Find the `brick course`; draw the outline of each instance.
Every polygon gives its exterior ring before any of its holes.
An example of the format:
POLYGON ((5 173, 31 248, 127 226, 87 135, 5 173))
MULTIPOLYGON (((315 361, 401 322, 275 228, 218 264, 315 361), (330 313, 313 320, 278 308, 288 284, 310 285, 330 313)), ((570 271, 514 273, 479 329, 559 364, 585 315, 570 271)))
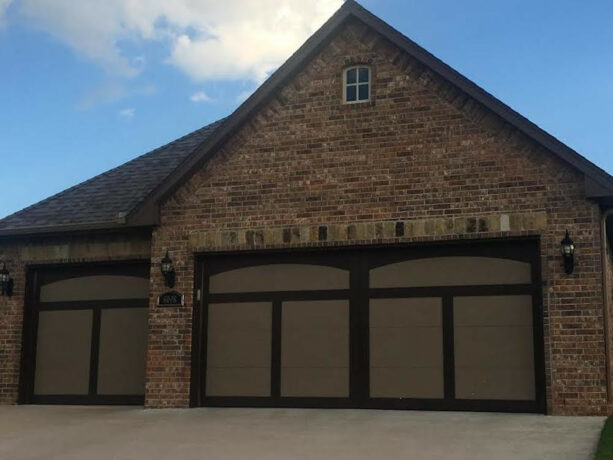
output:
MULTIPOLYGON (((177 266, 178 289, 186 293, 187 308, 175 311, 152 309, 146 404, 150 407, 188 406, 189 390, 194 252, 202 251, 305 247, 345 244, 357 245, 390 242, 513 236, 536 233, 542 237, 542 257, 548 412, 559 414, 594 414, 607 412, 606 381, 600 251, 599 206, 584 199, 584 177, 372 31, 356 21, 348 25, 223 146, 211 160, 180 187, 161 207, 161 226, 154 230, 152 256, 157 262, 168 249, 177 266), (356 63, 371 64, 373 72, 372 101, 366 104, 342 105, 342 68, 356 63), (567 227, 577 244, 577 271, 571 276, 565 276, 558 245, 567 227), (404 224, 405 234, 396 236, 396 223, 404 224)), ((162 291, 160 276, 155 271, 152 298, 162 291)))

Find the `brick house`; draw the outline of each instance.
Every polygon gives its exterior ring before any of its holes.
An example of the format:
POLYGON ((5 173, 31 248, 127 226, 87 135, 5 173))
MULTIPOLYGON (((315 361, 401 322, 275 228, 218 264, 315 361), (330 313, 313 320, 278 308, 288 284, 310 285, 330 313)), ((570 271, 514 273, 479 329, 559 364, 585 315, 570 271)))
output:
POLYGON ((229 406, 276 407, 335 407, 536 412, 555 414, 611 414, 610 292, 612 223, 607 214, 613 203, 613 177, 543 131, 354 2, 350 0, 232 115, 10 216, 0 221, 0 260, 9 272, 0 301, 0 403, 143 404, 148 407, 229 406), (575 254, 563 257, 560 244, 567 230, 574 241, 575 254), (159 268, 166 255, 169 270, 164 277, 159 268))

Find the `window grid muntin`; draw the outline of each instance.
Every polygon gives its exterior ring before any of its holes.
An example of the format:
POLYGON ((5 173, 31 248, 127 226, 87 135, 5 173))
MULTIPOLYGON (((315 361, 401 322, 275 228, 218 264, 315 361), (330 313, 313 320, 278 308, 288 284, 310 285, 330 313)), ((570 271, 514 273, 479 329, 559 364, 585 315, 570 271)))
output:
POLYGON ((354 104, 368 102, 371 100, 371 88, 372 74, 370 66, 359 65, 350 67, 344 70, 343 75, 343 102, 347 104, 354 104), (366 98, 360 98, 365 87, 366 89, 366 98), (351 97, 348 96, 351 91, 351 97))

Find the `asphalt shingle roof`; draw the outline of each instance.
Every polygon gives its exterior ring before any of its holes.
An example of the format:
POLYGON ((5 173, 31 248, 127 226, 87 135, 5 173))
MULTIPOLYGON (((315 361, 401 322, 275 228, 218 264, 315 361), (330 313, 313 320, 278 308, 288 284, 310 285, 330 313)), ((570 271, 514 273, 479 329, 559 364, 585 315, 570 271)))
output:
POLYGON ((219 120, 141 156, 6 217, 0 220, 0 232, 33 228, 56 227, 91 224, 120 223, 123 216, 132 211, 157 186, 185 160, 195 149, 213 133, 223 120, 219 120))

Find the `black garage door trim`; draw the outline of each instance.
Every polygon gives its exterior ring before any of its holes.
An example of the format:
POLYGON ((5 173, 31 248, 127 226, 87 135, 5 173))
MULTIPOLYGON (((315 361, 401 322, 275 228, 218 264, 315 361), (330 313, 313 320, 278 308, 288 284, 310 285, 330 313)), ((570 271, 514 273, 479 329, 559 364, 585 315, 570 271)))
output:
POLYGON ((41 287, 49 283, 87 276, 106 275, 117 275, 132 276, 148 279, 150 271, 149 261, 137 260, 125 260, 127 261, 74 264, 49 264, 28 266, 26 276, 25 306, 22 345, 22 352, 19 394, 19 404, 58 404, 81 405, 144 405, 144 395, 97 395, 97 379, 100 337, 100 325, 102 310, 128 308, 148 308, 148 299, 100 300, 49 302, 40 302, 41 287), (37 343, 38 320, 40 312, 56 310, 92 310, 92 332, 89 367, 89 387, 88 394, 80 395, 63 394, 59 395, 37 395, 34 391, 37 343))
POLYGON ((388 409, 497 411, 546 413, 540 249, 540 241, 537 237, 511 240, 498 240, 444 243, 435 245, 402 245, 359 248, 342 248, 214 253, 200 254, 196 261, 196 290, 201 290, 203 300, 194 303, 194 316, 191 397, 191 406, 233 407, 371 408, 388 409), (535 400, 478 400, 456 399, 454 379, 453 296, 517 295, 532 295, 532 313, 534 356, 535 400), (393 298, 398 297, 442 297, 444 368, 444 399, 369 398, 369 346, 368 307, 370 298, 393 298), (283 300, 348 299, 350 303, 350 389, 348 398, 308 397, 281 397, 279 392, 280 380, 280 307, 283 300), (271 397, 230 397, 206 395, 206 334, 209 303, 246 301, 271 301, 273 314, 272 329, 271 397), (531 280, 530 284, 394 288, 369 288, 369 270, 375 267, 405 260, 437 257, 442 256, 487 256, 531 263, 531 280), (208 283, 211 275, 238 268, 279 263, 324 265, 350 270, 350 290, 306 291, 209 294, 208 283))

